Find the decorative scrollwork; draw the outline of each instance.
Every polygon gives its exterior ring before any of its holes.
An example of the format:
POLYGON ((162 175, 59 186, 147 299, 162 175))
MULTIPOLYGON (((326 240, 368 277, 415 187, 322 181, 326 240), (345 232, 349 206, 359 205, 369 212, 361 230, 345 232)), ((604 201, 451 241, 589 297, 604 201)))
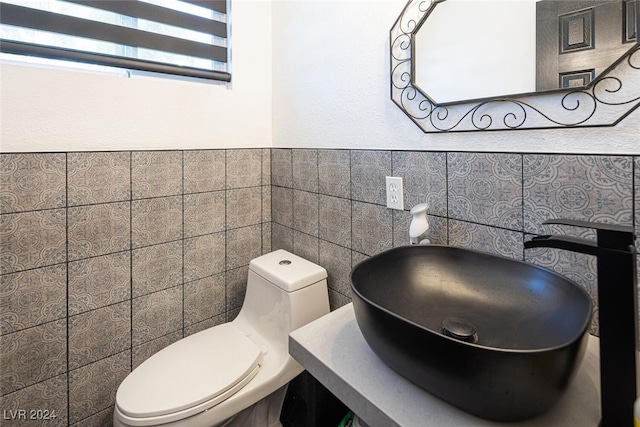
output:
POLYGON ((425 132, 475 131, 549 128, 565 128, 591 126, 613 126, 640 105, 640 49, 637 45, 585 89, 574 89, 519 95, 512 97, 500 97, 452 103, 445 106, 436 104, 413 83, 412 46, 414 33, 435 6, 443 0, 409 0, 390 32, 391 72, 391 99, 425 132))

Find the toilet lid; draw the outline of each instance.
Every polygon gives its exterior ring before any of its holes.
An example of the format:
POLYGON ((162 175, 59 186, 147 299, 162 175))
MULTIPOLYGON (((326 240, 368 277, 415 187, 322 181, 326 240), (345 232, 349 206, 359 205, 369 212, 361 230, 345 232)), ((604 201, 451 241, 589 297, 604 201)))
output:
POLYGON ((185 338, 165 348, 148 359, 127 376, 118 389, 116 397, 116 403, 121 412, 128 416, 137 418, 161 416, 183 411, 219 397, 226 399, 240 389, 239 384, 248 382, 257 372, 262 360, 263 354, 259 347, 230 322, 206 330, 185 338))

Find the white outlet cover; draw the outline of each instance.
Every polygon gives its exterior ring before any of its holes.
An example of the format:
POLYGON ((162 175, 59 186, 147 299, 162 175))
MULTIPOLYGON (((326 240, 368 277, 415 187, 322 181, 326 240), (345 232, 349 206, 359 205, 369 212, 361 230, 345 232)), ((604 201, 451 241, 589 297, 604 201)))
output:
POLYGON ((394 177, 386 176, 386 199, 388 208, 400 210, 404 210, 403 185, 403 177, 394 177))

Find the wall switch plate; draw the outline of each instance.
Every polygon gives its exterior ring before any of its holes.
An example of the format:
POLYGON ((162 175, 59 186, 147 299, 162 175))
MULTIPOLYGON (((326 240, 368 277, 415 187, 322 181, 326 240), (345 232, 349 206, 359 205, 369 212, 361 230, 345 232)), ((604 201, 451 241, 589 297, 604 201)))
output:
POLYGON ((403 185, 403 177, 392 177, 386 176, 386 193, 387 207, 393 209, 404 210, 403 185))

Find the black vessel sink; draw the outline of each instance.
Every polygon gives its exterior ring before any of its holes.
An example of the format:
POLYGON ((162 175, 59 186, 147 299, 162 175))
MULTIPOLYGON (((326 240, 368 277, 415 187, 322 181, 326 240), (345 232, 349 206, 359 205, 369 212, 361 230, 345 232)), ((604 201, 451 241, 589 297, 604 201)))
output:
POLYGON ((365 260, 354 267, 351 277, 354 309, 357 322, 366 341, 382 361, 400 374, 436 396, 471 414, 494 421, 518 421, 538 415, 551 408, 566 390, 582 360, 586 346, 593 304, 587 293, 572 281, 549 270, 516 260, 451 246, 418 245, 391 249, 365 260))

